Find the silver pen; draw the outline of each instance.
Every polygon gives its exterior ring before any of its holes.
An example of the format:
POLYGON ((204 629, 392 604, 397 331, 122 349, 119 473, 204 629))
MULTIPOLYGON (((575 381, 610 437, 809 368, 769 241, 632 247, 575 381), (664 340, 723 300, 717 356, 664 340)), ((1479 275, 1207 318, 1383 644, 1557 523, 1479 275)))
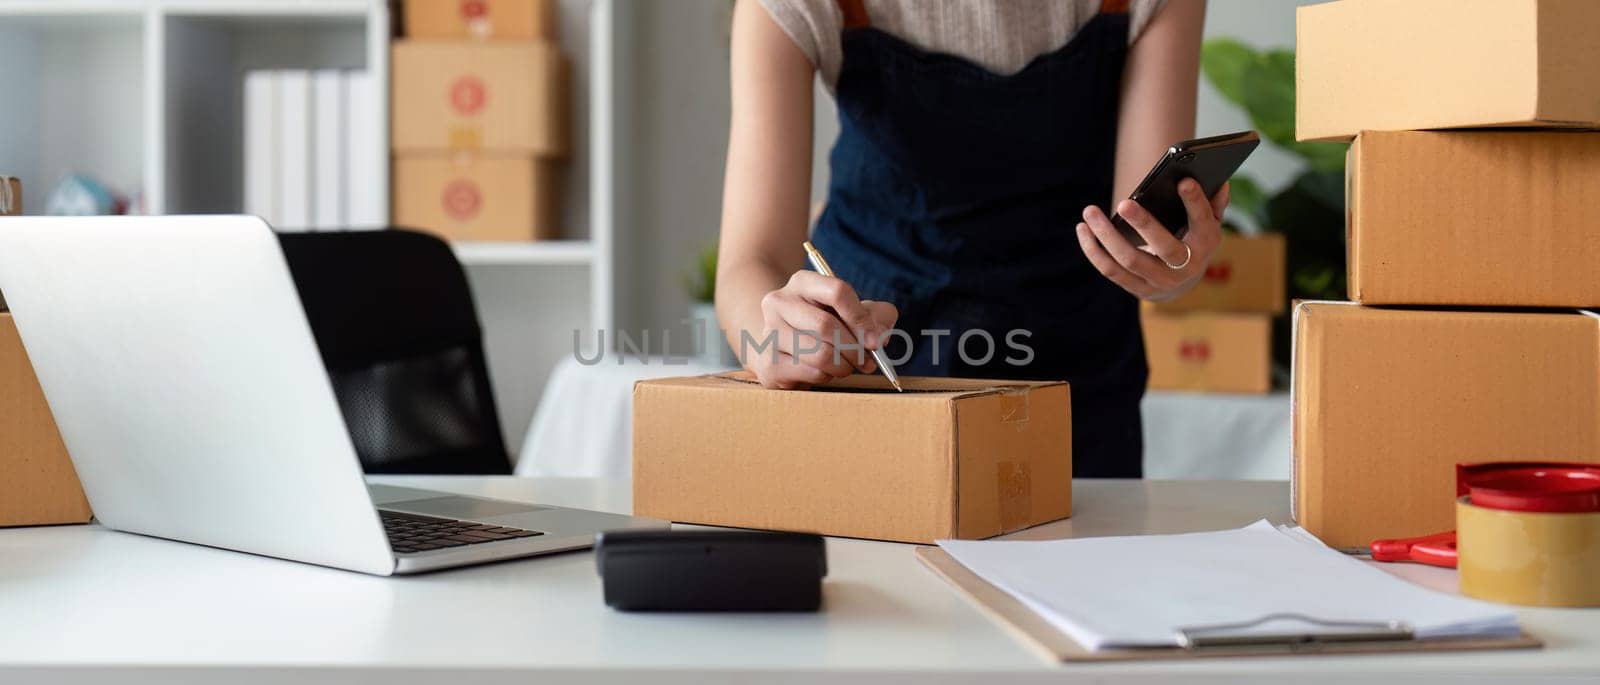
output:
MULTIPOLYGON (((884 352, 880 349, 874 349, 870 351, 880 370, 897 391, 904 392, 892 365, 884 352)), ((821 254, 810 242, 806 241, 803 246, 813 267, 819 274, 829 277, 836 277, 833 271, 821 254)))

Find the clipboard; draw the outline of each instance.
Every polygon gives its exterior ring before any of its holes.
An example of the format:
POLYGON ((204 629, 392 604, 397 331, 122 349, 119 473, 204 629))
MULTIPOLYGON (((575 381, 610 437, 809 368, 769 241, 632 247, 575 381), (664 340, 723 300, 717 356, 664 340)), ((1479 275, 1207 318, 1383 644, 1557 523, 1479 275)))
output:
POLYGON ((1399 627, 1393 626, 1358 635, 1353 640, 1348 633, 1334 639, 1308 639, 1267 643, 1254 640, 1220 640, 1215 644, 1184 647, 1115 648, 1091 651, 1078 644, 1007 593, 986 582, 943 550, 936 547, 919 547, 915 551, 918 560, 957 590, 978 608, 1048 660, 1058 662, 1115 662, 1230 657, 1349 654, 1375 654, 1405 652, 1449 652, 1454 651, 1541 648, 1543 641, 1525 633, 1510 638, 1476 638, 1417 640, 1397 634, 1399 627))

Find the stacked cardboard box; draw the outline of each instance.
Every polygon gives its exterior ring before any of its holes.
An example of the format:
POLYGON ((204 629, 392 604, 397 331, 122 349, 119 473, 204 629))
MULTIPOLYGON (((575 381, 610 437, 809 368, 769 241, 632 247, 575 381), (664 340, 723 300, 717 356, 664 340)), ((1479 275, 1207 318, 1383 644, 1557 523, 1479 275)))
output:
POLYGON ((560 160, 568 154, 570 66, 558 47, 558 0, 404 0, 403 24, 404 38, 393 45, 392 134, 394 154, 394 217, 398 225, 432 230, 450 239, 504 241, 543 239, 558 237, 560 160))
POLYGON ((1453 527, 1455 463, 1500 460, 1600 461, 1600 318, 1579 308, 1600 306, 1600 237, 1592 230, 1600 200, 1600 132, 1586 131, 1600 123, 1600 43, 1600 3, 1557 0, 1413 0, 1403 3, 1346 0, 1298 9, 1297 134, 1302 140, 1353 140, 1346 169, 1350 303, 1301 303, 1295 311, 1294 412, 1294 508, 1297 521, 1335 547, 1361 548, 1377 538, 1416 536, 1453 527))
POLYGON ((1184 297, 1164 303, 1146 303, 1141 310, 1151 389, 1249 393, 1264 393, 1270 391, 1271 318, 1285 309, 1285 247, 1281 235, 1267 234, 1254 237, 1228 236, 1219 247, 1200 282, 1184 297))

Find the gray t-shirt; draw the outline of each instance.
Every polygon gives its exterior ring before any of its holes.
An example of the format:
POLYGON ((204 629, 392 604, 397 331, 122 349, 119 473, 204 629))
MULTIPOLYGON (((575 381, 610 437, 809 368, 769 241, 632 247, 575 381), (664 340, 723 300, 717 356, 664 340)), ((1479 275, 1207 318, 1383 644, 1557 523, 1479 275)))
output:
MULTIPOLYGON (((864 0, 864 7, 873 27, 883 30, 925 50, 961 56, 997 74, 1013 74, 1038 57, 1063 47, 1101 10, 1102 0, 864 0)), ((828 90, 832 93, 842 62, 843 13, 837 0, 760 0, 771 16, 817 68, 828 90)), ((1166 0, 1129 0, 1127 4, 1130 22, 1129 41, 1133 42, 1166 0)))

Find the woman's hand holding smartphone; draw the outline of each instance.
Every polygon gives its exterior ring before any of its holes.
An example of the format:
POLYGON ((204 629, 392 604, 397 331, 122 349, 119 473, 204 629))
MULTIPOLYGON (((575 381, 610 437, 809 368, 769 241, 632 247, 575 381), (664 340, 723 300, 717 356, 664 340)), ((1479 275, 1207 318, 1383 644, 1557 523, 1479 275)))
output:
POLYGON ((1089 206, 1083 210, 1083 221, 1076 226, 1078 240, 1088 259, 1102 275, 1135 296, 1156 302, 1174 299, 1188 292, 1203 274, 1210 257, 1222 240, 1221 222, 1229 200, 1227 183, 1208 199, 1195 179, 1184 179, 1176 185, 1187 213, 1187 229, 1181 239, 1135 200, 1127 199, 1118 204, 1116 211, 1142 238, 1145 244, 1137 247, 1125 237, 1099 207, 1089 206))
POLYGON ((1083 210, 1083 222, 1076 226, 1079 243, 1091 263, 1107 278, 1137 297, 1155 301, 1170 300, 1187 293, 1199 279, 1221 239, 1221 222, 1229 201, 1228 180, 1260 142, 1254 131, 1186 141, 1174 144, 1150 171, 1129 198, 1118 203, 1115 214, 1108 218, 1100 208, 1091 205, 1083 210))

